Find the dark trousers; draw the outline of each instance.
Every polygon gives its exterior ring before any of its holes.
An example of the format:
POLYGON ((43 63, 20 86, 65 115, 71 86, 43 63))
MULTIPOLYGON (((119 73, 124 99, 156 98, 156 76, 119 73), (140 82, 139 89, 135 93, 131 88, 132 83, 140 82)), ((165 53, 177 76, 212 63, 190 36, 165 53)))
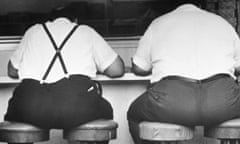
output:
POLYGON ((14 90, 13 97, 10 99, 7 112, 5 116, 5 120, 9 121, 13 121, 29 123, 45 129, 68 129, 93 120, 100 119, 113 119, 113 111, 111 106, 109 102, 104 99, 99 91, 99 87, 97 87, 95 82, 91 80, 87 77, 79 75, 73 75, 68 78, 69 79, 65 78, 60 80, 55 83, 47 84, 40 84, 39 81, 28 79, 23 80, 18 87, 14 90))
POLYGON ((138 124, 143 121, 162 122, 178 124, 184 125, 192 127, 198 125, 202 125, 206 127, 210 127, 218 124, 227 120, 235 118, 240 116, 240 87, 233 78, 227 75, 222 75, 210 78, 206 80, 200 81, 188 81, 180 77, 168 77, 158 82, 152 86, 144 93, 139 97, 131 104, 127 114, 127 119, 128 117, 130 131, 136 144, 141 144, 138 134, 138 124))

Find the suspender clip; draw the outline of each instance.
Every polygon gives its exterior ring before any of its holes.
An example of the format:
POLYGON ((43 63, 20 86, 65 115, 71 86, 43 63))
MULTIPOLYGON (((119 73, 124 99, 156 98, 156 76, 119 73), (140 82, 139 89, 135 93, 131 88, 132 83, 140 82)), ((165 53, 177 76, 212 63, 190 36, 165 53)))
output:
POLYGON ((40 80, 40 84, 44 84, 46 82, 44 80, 40 80))
POLYGON ((69 78, 70 77, 68 73, 66 73, 65 76, 65 78, 69 78))

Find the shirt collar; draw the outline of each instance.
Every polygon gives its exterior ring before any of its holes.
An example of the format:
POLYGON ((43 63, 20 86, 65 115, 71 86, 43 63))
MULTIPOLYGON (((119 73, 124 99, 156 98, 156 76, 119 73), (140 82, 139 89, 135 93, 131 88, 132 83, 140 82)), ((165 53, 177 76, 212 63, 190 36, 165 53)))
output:
POLYGON ((182 5, 178 7, 177 7, 176 11, 193 11, 200 10, 198 7, 192 4, 184 4, 182 5))

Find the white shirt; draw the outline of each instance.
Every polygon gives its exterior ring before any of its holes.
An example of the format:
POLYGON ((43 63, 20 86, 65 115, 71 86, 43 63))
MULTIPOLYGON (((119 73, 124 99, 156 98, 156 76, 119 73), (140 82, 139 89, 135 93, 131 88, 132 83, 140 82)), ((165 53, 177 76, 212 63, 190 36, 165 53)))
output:
MULTIPOLYGON (((113 50, 101 36, 95 31, 91 28, 85 25, 80 25, 66 43, 61 52, 64 61, 69 75, 74 74, 80 74, 88 76, 92 78, 96 76, 96 71, 98 70, 102 72, 113 63, 113 61, 117 58, 117 54, 113 50)), ((52 59, 56 52, 53 46, 42 25, 36 24, 27 30, 19 46, 11 58, 11 63, 12 61, 14 67, 18 69, 20 79, 24 79, 29 78, 37 80, 41 80, 47 69, 52 59)), ((59 46, 68 34, 76 24, 71 22, 65 18, 59 18, 52 22, 47 22, 46 24, 56 43, 59 46)), ((57 58, 46 80, 46 83, 55 82, 66 76, 65 75, 62 68, 62 67, 58 58, 57 58)))
POLYGON ((234 67, 240 66, 240 41, 238 36, 233 27, 225 20, 219 16, 200 9, 190 4, 186 4, 179 7, 173 11, 158 18, 153 21, 139 42, 139 46, 135 55, 133 58, 133 62, 141 68, 145 70, 152 70, 152 75, 151 82, 156 82, 165 76, 174 75, 182 76, 197 79, 203 79, 218 73, 226 73, 233 76, 234 67))

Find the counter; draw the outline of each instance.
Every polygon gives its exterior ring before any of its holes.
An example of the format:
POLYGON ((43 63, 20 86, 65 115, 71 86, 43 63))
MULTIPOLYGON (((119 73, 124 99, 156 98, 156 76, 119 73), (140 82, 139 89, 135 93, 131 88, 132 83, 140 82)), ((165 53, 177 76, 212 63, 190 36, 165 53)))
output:
MULTIPOLYGON (((150 80, 150 76, 136 76, 135 74, 131 73, 125 73, 124 76, 117 78, 110 78, 104 75, 98 75, 93 79, 101 82, 118 82, 123 81, 121 82, 126 81, 148 81, 150 80)), ((20 82, 20 80, 18 79, 14 79, 7 76, 0 76, 0 84, 16 84, 20 82)))

